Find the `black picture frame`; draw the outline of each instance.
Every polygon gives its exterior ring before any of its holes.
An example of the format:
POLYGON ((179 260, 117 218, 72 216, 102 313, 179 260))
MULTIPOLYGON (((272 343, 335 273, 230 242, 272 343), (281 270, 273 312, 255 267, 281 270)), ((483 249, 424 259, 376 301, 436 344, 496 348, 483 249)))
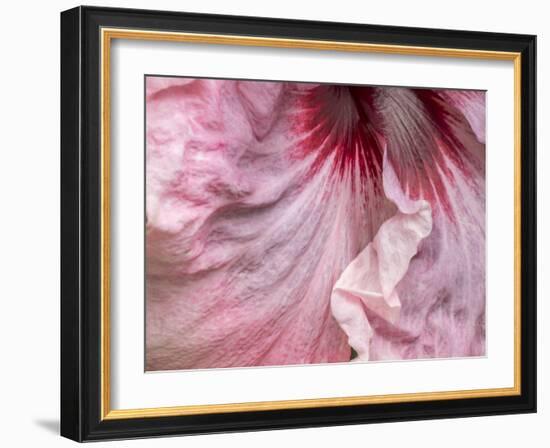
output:
POLYGON ((61 435, 80 441, 306 427, 536 412, 536 74, 536 36, 526 35, 321 22, 92 7, 78 7, 61 13, 61 435), (438 400, 415 402, 359 405, 139 418, 101 419, 101 255, 100 112, 101 85, 100 54, 100 31, 102 27, 324 41, 351 42, 521 53, 521 305, 520 309, 521 335, 521 394, 511 396, 438 400))

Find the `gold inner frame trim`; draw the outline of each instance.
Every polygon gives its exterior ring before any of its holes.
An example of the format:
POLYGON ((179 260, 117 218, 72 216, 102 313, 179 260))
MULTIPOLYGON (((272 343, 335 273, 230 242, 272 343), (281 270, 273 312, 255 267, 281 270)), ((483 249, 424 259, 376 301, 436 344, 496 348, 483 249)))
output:
POLYGON ((311 40, 189 33, 151 31, 133 29, 102 28, 100 37, 101 41, 101 210, 101 344, 101 397, 100 416, 102 420, 192 415, 251 411, 276 410, 407 402, 508 396, 521 395, 521 322, 520 318, 521 304, 521 53, 462 49, 311 40), (110 51, 112 39, 121 39, 227 45, 377 53, 418 56, 447 57, 513 61, 514 65, 514 303, 514 387, 499 388, 343 397, 217 404, 127 409, 111 409, 110 328, 110 148, 110 51))

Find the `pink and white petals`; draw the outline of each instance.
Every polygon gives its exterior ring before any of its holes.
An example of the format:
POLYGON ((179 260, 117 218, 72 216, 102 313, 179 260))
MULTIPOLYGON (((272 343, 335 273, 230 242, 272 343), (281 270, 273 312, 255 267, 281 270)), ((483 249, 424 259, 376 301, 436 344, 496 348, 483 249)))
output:
MULTIPOLYGON (((461 111, 454 103, 446 100, 447 91, 424 91, 400 92, 388 89, 383 92, 386 110, 382 115, 386 124, 385 133, 390 160, 400 168, 398 178, 409 198, 428 200, 432 209, 433 230, 421 243, 404 276, 396 287, 401 303, 400 317, 396 325, 391 325, 374 315, 371 321, 374 331, 371 343, 371 359, 405 359, 477 356, 485 354, 485 148, 461 111), (396 114, 399 109, 404 112, 396 114)), ((471 108, 471 115, 485 113, 479 108, 471 108)), ((477 116, 470 121, 480 122, 482 118, 477 116)))
POLYGON ((484 144, 486 140, 485 134, 486 124, 486 92, 478 91, 447 90, 444 94, 454 106, 462 112, 469 123, 479 142, 484 144))
POLYGON ((340 326, 348 336, 348 342, 357 354, 356 361, 368 361, 370 357, 370 344, 374 333, 369 321, 369 315, 384 321, 389 327, 398 325, 401 308, 401 303, 396 287, 408 270, 411 259, 417 253, 420 242, 429 235, 432 229, 431 206, 424 200, 412 201, 404 195, 391 165, 386 158, 383 179, 385 195, 397 205, 397 211, 393 216, 383 223, 372 241, 346 268, 336 283, 332 292, 331 307, 333 315, 340 326))
POLYGON ((342 200, 343 187, 333 182, 329 165, 304 184, 310 162, 292 160, 287 156, 295 142, 289 135, 289 116, 286 108, 278 106, 277 83, 269 95, 260 95, 262 105, 250 103, 254 93, 244 91, 238 82, 200 81, 190 94, 148 102, 147 203, 147 316, 146 337, 148 370, 313 363, 349 360, 350 352, 345 335, 331 316, 329 298, 335 280, 359 249, 361 243, 356 236, 361 220, 350 215, 352 204, 342 200))
POLYGON ((436 90, 316 85, 312 84, 148 77, 146 85, 146 252, 146 369, 157 370, 348 362, 353 348, 362 360, 480 355, 484 353, 485 266, 484 203, 484 97, 436 90))

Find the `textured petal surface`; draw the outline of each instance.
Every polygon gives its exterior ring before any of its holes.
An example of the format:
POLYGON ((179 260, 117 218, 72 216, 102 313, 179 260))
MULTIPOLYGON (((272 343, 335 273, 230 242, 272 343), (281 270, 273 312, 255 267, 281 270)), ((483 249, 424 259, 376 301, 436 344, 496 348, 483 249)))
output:
POLYGON ((293 364, 350 361, 352 346, 362 359, 393 359, 480 354, 484 352, 484 150, 479 101, 472 103, 449 92, 421 89, 355 87, 291 83, 148 77, 146 85, 146 252, 146 369, 151 370, 293 364), (360 297, 361 310, 349 318, 358 322, 350 327, 341 316, 346 301, 335 307, 335 292, 342 290, 369 291, 360 297))
POLYGON ((411 259, 417 253, 419 244, 432 230, 431 206, 424 200, 412 201, 405 196, 390 164, 386 161, 384 169, 384 192, 397 206, 396 214, 383 223, 371 243, 350 263, 336 283, 332 292, 331 302, 332 312, 338 323, 348 336, 349 345, 357 352, 357 361, 366 361, 370 359, 370 345, 373 334, 368 315, 374 316, 390 325, 397 325, 400 316, 401 304, 396 287, 408 270, 411 259))
POLYGON ((485 143, 486 115, 485 92, 477 91, 462 91, 450 90, 445 92, 445 96, 454 106, 460 110, 469 123, 479 142, 485 143))
POLYGON ((331 316, 328 298, 334 282, 363 242, 356 236, 360 218, 354 219, 353 205, 343 201, 345 185, 332 185, 329 165, 303 185, 309 160, 291 160, 288 155, 295 142, 288 132, 292 120, 287 111, 293 90, 280 84, 263 84, 259 96, 256 86, 245 83, 197 81, 181 87, 180 94, 148 102, 147 207, 147 369, 166 369, 344 361, 349 360, 350 352, 345 336, 331 316))
POLYGON ((375 330, 371 343, 371 359, 402 359, 483 355, 485 351, 485 149, 469 122, 479 120, 468 119, 454 103, 447 101, 448 91, 427 91, 411 93, 405 89, 387 89, 382 92, 380 98, 389 154, 394 166, 399 166, 398 179, 409 198, 428 200, 432 209, 432 231, 421 243, 418 251, 411 261, 406 274, 396 287, 401 303, 400 317, 395 325, 391 325, 373 315, 370 323, 375 330))

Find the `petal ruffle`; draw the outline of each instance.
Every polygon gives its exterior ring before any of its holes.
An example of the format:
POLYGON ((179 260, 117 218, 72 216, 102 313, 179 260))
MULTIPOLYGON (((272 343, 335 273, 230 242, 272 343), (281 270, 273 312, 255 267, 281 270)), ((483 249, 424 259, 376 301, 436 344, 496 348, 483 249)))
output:
POLYGON ((461 356, 484 353, 484 212, 484 150, 480 98, 467 98, 445 91, 410 89, 147 77, 146 229, 146 363, 149 370, 313 363, 348 361, 352 345, 363 359, 397 359, 433 356, 461 356), (347 302, 362 305, 357 315, 344 312, 347 302), (352 291, 360 300, 345 301, 352 291))
POLYGON ((471 123, 481 123, 485 111, 477 106, 469 110, 470 120, 456 104, 448 99, 449 91, 396 89, 382 90, 379 97, 379 109, 388 149, 388 158, 397 169, 396 173, 403 190, 411 200, 427 200, 432 208, 432 231, 421 243, 405 274, 395 288, 402 304, 399 319, 392 325, 374 315, 370 321, 373 331, 370 347, 370 359, 409 359, 484 355, 485 350, 485 147, 480 141, 480 134, 473 131, 471 123))
POLYGON ((349 182, 342 183, 333 177, 330 162, 321 168, 314 177, 307 177, 312 157, 298 160, 289 156, 297 143, 289 131, 293 122, 288 103, 303 90, 274 83, 262 83, 261 95, 236 81, 198 81, 186 95, 158 95, 147 104, 147 299, 146 353, 148 370, 349 361, 350 350, 344 334, 331 316, 329 298, 335 280, 365 243, 363 207, 357 207, 349 182))
POLYGON ((373 333, 369 320, 369 315, 375 315, 392 326, 398 323, 401 304, 396 287, 407 271, 412 257, 416 254, 420 243, 431 231, 432 225, 431 208, 428 202, 422 200, 412 201, 405 196, 390 164, 385 158, 383 179, 385 195, 397 205, 397 212, 379 227, 378 232, 372 241, 348 266, 337 281, 332 292, 331 307, 333 315, 348 337, 349 344, 357 353, 356 361, 366 361, 370 359, 370 344, 373 333))

